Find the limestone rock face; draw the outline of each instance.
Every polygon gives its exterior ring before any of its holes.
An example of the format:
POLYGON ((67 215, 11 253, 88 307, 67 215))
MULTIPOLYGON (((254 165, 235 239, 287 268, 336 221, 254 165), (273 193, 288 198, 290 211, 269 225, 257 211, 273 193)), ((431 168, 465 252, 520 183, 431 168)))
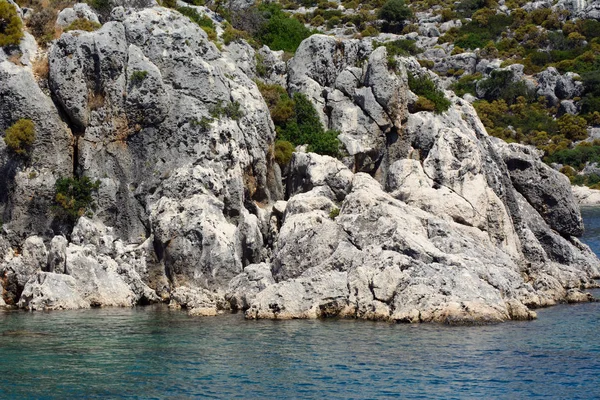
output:
MULTIPOLYGON (((148 280, 148 271, 145 246, 126 245, 115 237, 112 229, 83 217, 74 228, 70 244, 64 237, 57 236, 52 239, 49 253, 41 238, 33 236, 26 240, 23 254, 9 258, 9 262, 4 264, 4 273, 9 279, 16 274, 16 282, 22 289, 18 303, 19 307, 35 310, 46 309, 62 309, 85 308, 92 306, 131 306, 140 302, 155 302, 160 300, 154 291, 143 282, 148 280), (25 275, 30 277, 25 282, 25 275)), ((10 295, 16 297, 18 291, 14 290, 10 295)))
POLYGON ((583 223, 578 206, 573 197, 569 180, 564 176, 540 161, 539 156, 526 146, 514 144, 502 146, 502 154, 515 187, 540 214, 549 225, 558 232, 567 235, 580 236, 583 232, 583 223))
POLYGON ((84 300, 77 290, 77 282, 72 276, 52 273, 48 272, 39 272, 28 281, 19 301, 18 306, 30 310, 52 310, 90 308, 90 303, 84 300))
POLYGON ((77 3, 71 8, 66 8, 60 11, 57 17, 56 24, 62 28, 68 27, 70 24, 79 19, 84 19, 96 23, 100 22, 97 15, 91 8, 88 4, 84 3, 77 3))
POLYGON ((28 162, 22 157, 15 156, 6 146, 4 140, 0 140, 0 214, 5 223, 10 221, 11 230, 23 238, 38 233, 47 233, 51 228, 53 217, 51 210, 54 193, 54 183, 57 177, 69 174, 72 170, 72 162, 71 133, 67 125, 63 123, 51 99, 44 94, 36 82, 29 68, 19 67, 8 60, 0 63, 0 132, 4 137, 4 131, 21 119, 28 119, 33 121, 35 128, 35 142, 29 153, 28 162))
POLYGON ((405 80, 388 68, 387 54, 384 46, 373 50, 370 42, 357 40, 342 40, 322 35, 313 35, 302 43, 288 65, 288 90, 302 92, 313 102, 326 128, 341 131, 339 138, 351 158, 352 168, 357 171, 376 173, 385 157, 394 152, 394 144, 398 139, 398 132, 407 115, 406 106, 406 96, 407 88, 405 80))
MULTIPOLYGON (((412 147, 409 158, 395 161, 390 167, 384 187, 365 173, 347 175, 327 159, 296 153, 292 162, 301 173, 291 172, 293 176, 304 176, 299 182, 320 182, 316 184, 288 184, 291 189, 274 254, 272 269, 275 282, 257 294, 246 312, 247 318, 310 318, 334 316, 413 322, 435 321, 456 324, 486 323, 515 319, 536 318, 531 308, 549 305, 568 298, 587 300, 578 288, 594 285, 592 277, 598 276, 598 264, 592 252, 570 235, 578 233, 581 220, 570 195, 557 197, 556 202, 538 209, 536 199, 545 195, 540 184, 535 197, 522 194, 523 181, 513 178, 509 155, 516 151, 513 146, 487 136, 472 107, 464 101, 454 98, 455 103, 448 112, 438 116, 422 113, 409 116, 404 133, 412 147), (348 176, 352 180, 336 197, 327 177, 348 176), (558 226, 549 213, 557 213, 562 224, 558 226), (328 211, 339 206, 339 216, 328 211)), ((555 170, 534 170, 530 178, 549 179, 546 187, 561 193, 565 188, 555 170)), ((538 158, 530 154, 533 168, 544 166, 538 158)))
MULTIPOLYGON (((292 60, 265 47, 255 52, 245 41, 234 41, 221 52, 197 25, 175 11, 145 1, 117 2, 108 22, 95 32, 66 32, 49 47, 48 95, 35 82, 30 62, 18 67, 0 49, 0 133, 22 118, 33 120, 37 135, 28 157, 17 156, 0 139, 0 304, 34 310, 136 305, 162 301, 195 315, 212 315, 231 310, 243 310, 248 318, 311 318, 335 316, 409 322, 483 323, 536 317, 533 308, 557 303, 590 299, 580 289, 593 286, 599 274, 597 257, 574 237, 582 232, 581 218, 567 182, 526 147, 507 144, 489 137, 470 103, 445 92, 453 105, 443 114, 407 112, 418 97, 407 89, 407 73, 426 74, 414 57, 389 59, 384 46, 374 49, 371 41, 315 35, 303 41, 292 60), (297 150, 283 172, 274 161, 275 128, 253 78, 284 85, 291 92, 303 92, 315 106, 325 128, 339 130, 341 160, 297 150), (53 212, 56 179, 76 176, 101 181, 93 206, 70 227, 53 212)), ((544 81, 559 100, 577 94, 577 79, 551 75, 544 81)), ((439 63, 441 67, 492 71, 501 64, 475 65, 473 57, 463 54, 439 63)), ((436 41, 438 16, 421 15, 427 37, 409 34, 421 41, 436 41)), ((442 45, 425 56, 443 61, 453 49, 442 45)), ((37 51, 23 40, 23 56, 31 61, 37 51)), ((522 66, 511 66, 516 80, 523 78, 522 66)), ((431 74, 437 86, 443 82, 431 74)))

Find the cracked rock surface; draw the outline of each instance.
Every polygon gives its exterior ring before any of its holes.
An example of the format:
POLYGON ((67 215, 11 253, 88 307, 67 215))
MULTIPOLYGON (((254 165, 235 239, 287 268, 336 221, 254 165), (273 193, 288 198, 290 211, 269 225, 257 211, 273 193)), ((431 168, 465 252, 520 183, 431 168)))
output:
POLYGON ((28 158, 18 157, 0 140, 0 304, 34 310, 118 306, 163 302, 205 316, 231 310, 244 310, 247 318, 294 318, 341 317, 408 322, 482 323, 535 318, 534 308, 562 302, 589 300, 581 290, 593 286, 600 275, 596 256, 574 237, 582 233, 582 220, 567 182, 529 149, 490 138, 470 104, 446 92, 453 105, 444 114, 409 113, 408 104, 416 98, 406 84, 406 71, 425 73, 414 58, 400 58, 395 72, 389 69, 385 47, 374 49, 370 41, 315 35, 305 40, 287 64, 280 53, 264 48, 258 50, 267 68, 267 81, 285 84, 289 92, 303 92, 315 106, 326 129, 338 129, 344 155, 340 160, 297 150, 283 176, 272 155, 276 133, 268 109, 254 81, 256 53, 246 42, 233 42, 221 52, 197 25, 173 10, 155 6, 133 9, 126 6, 113 10, 113 19, 94 32, 66 32, 49 47, 48 96, 34 78, 30 62, 17 67, 0 49, 0 133, 23 117, 34 121, 37 136, 28 158), (56 179, 82 175, 101 182, 94 209, 68 230, 53 211, 56 179))

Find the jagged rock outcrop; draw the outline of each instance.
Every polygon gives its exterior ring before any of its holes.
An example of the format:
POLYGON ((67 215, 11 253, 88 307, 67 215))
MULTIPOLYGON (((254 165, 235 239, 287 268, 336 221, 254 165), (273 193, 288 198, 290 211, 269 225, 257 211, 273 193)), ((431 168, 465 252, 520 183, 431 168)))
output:
MULTIPOLYGON (((450 323, 477 323, 515 319, 528 319, 536 316, 529 307, 545 306, 576 295, 582 285, 593 285, 592 277, 598 276, 598 264, 592 252, 575 239, 567 240, 553 231, 521 195, 501 176, 487 177, 490 191, 478 189, 478 194, 497 199, 496 203, 486 200, 500 210, 488 210, 489 227, 454 219, 435 204, 466 202, 459 194, 441 185, 436 186, 409 160, 404 160, 417 169, 414 179, 422 179, 432 190, 425 193, 431 201, 400 201, 387 192, 370 176, 360 173, 353 176, 349 192, 338 206, 334 202, 333 191, 325 183, 289 199, 271 270, 276 283, 257 294, 246 314, 248 318, 309 318, 335 316, 414 322, 443 321, 450 323), (505 190, 504 199, 512 197, 516 203, 506 205, 493 190, 505 190), (311 247, 310 262, 300 255, 311 247), (499 233, 497 226, 502 227, 502 215, 507 226, 499 233), (544 235, 553 237, 551 247, 544 235), (299 201, 304 205, 301 209, 293 204, 299 201), (530 277, 531 283, 523 279, 523 273, 530 277), (338 207, 338 216, 329 211, 338 207), (295 210, 288 218, 288 210, 295 210)), ((502 159, 495 155, 506 144, 489 142, 478 149, 496 162, 498 174, 505 168, 502 159)), ((446 153, 445 157, 459 167, 455 154, 446 153)), ((311 161, 325 165, 332 162, 324 157, 311 161)), ((462 162, 463 173, 473 166, 462 162)), ((416 187, 401 185, 409 192, 416 187)), ((441 140, 446 132, 441 129, 438 133, 441 140)), ((330 168, 330 174, 339 174, 338 170, 330 168)), ((476 159, 471 153, 469 161, 476 159)), ((464 183, 469 182, 468 173, 464 183)))
POLYGON ((516 144, 500 146, 504 161, 507 167, 514 186, 518 192, 522 194, 536 211, 540 214, 551 228, 564 235, 579 236, 583 233, 583 222, 577 205, 573 197, 570 183, 567 177, 554 171, 540 160, 541 154, 529 147, 516 144))
POLYGON ((17 306, 33 310, 44 310, 86 308, 93 306, 130 306, 140 303, 155 302, 159 300, 157 293, 145 284, 148 280, 147 253, 149 248, 147 242, 140 245, 127 245, 115 237, 113 230, 98 222, 93 222, 82 216, 74 229, 70 243, 63 237, 57 236, 51 241, 49 252, 40 236, 32 236, 25 241, 22 255, 9 255, 5 257, 4 276, 17 287, 20 295, 17 306))
POLYGON ((554 67, 550 67, 536 75, 538 83, 537 92, 537 96, 545 96, 551 105, 557 105, 560 103, 560 99, 571 99, 574 97, 580 96, 584 90, 583 83, 579 80, 577 74, 571 72, 561 75, 554 67))
POLYGON ((71 8, 65 8, 58 14, 57 18, 56 23, 59 27, 63 28, 67 27, 74 22, 79 19, 84 19, 92 22, 98 24, 100 23, 98 17, 88 4, 84 3, 77 3, 71 8))
MULTIPOLYGON (((133 245, 148 237, 144 258, 148 258, 151 272, 141 276, 162 295, 169 296, 170 286, 190 285, 214 290, 226 288, 230 279, 241 272, 244 265, 263 261, 265 255, 259 221, 245 207, 257 213, 254 201, 268 203, 283 197, 281 182, 270 151, 275 135, 268 109, 254 82, 235 64, 235 60, 222 55, 198 26, 175 11, 158 7, 138 11, 122 10, 121 21, 108 22, 96 32, 66 32, 49 50, 49 86, 58 110, 40 90, 27 69, 2 63, 0 73, 8 76, 0 83, 4 101, 1 120, 4 128, 21 113, 34 119, 38 136, 32 155, 41 160, 36 177, 31 176, 32 162, 25 171, 2 146, 2 168, 15 170, 16 178, 6 173, 2 205, 9 234, 22 226, 23 233, 38 234, 51 238, 50 223, 24 227, 17 215, 18 199, 29 197, 20 176, 29 174, 30 190, 38 192, 40 208, 51 222, 55 179, 74 173, 101 180, 94 217, 113 230, 113 236, 133 245), (46 173, 41 167, 53 168, 53 174, 46 173), (62 113, 66 124, 59 120, 62 113)), ((64 268, 77 281, 84 300, 93 305, 129 305, 157 297, 138 293, 138 277, 121 271, 128 270, 114 260, 118 253, 89 250, 85 240, 78 240, 76 227, 67 246, 65 266, 59 252, 52 251, 51 271, 64 268)), ((22 218, 35 218, 37 224, 44 222, 29 205, 22 218)), ((37 277, 37 292, 46 287, 48 278, 37 277)), ((13 292, 19 294, 26 282, 20 282, 13 292)), ((28 308, 29 297, 20 304, 28 308)))
MULTIPOLYGON (((29 159, 19 158, 0 141, 0 189, 0 210, 4 216, 0 242, 1 302, 33 310, 133 305, 162 301, 196 315, 211 315, 230 310, 245 310, 247 318, 310 318, 334 316, 408 322, 480 323, 534 318, 533 308, 559 302, 589 299, 580 289, 593 286, 599 274, 597 257, 574 237, 582 232, 581 219, 566 181, 528 149, 490 138, 470 104, 446 92, 453 104, 446 113, 407 112, 417 97, 408 90, 406 72, 424 74, 415 58, 398 58, 390 65, 385 47, 373 48, 371 41, 315 35, 304 41, 286 66, 281 54, 263 48, 256 52, 244 42, 232 42, 222 53, 199 27, 172 9, 155 7, 139 9, 116 8, 112 19, 96 32, 66 32, 49 48, 49 98, 37 86, 29 65, 19 66, 0 58, 0 127, 3 131, 20 117, 33 119, 37 136, 29 159), (302 92, 314 103, 325 128, 339 130, 343 160, 297 151, 287 169, 284 195, 280 168, 273 160, 275 129, 253 77, 286 84, 289 92, 302 92), (101 181, 94 211, 81 217, 72 229, 52 211, 56 178, 76 175, 101 181)), ((459 58, 472 70, 472 58, 459 58)))
POLYGON ((291 91, 299 91, 308 96, 314 104, 325 126, 329 129, 339 130, 341 134, 339 138, 349 155, 353 170, 374 173, 378 170, 390 152, 397 151, 394 145, 398 139, 398 132, 407 115, 406 106, 406 82, 388 68, 387 51, 383 46, 373 50, 371 42, 356 40, 342 40, 322 35, 313 35, 302 43, 288 65, 288 86, 291 91))

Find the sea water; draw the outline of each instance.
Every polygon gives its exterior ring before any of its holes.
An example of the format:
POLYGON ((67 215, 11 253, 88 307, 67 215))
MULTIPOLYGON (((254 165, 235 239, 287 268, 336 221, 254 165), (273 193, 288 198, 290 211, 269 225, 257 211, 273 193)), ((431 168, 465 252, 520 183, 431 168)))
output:
MULTIPOLYGON (((509 322, 490 326, 454 327, 432 324, 411 325, 349 320, 246 321, 241 314, 199 318, 161 306, 138 307, 131 309, 101 309, 55 312, 0 311, 0 399, 43 398, 53 399, 76 398, 316 398, 364 399, 375 398, 501 398, 516 399, 536 397, 565 399, 600 398, 600 302, 557 306, 539 310, 537 321, 509 322)), ((584 209, 586 233, 582 240, 600 254, 600 209, 584 209)))

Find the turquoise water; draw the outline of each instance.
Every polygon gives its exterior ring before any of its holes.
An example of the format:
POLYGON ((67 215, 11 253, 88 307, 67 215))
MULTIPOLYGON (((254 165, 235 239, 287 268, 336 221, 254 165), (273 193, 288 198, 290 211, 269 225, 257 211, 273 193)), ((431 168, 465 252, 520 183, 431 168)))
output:
MULTIPOLYGON (((600 302, 574 305, 562 305, 538 311, 538 320, 477 327, 452 327, 436 325, 407 325, 341 320, 301 321, 245 321, 241 314, 206 318, 194 318, 162 306, 142 307, 131 309, 101 309, 48 313, 0 312, 0 398, 237 398, 332 398, 355 399, 402 397, 407 398, 600 398, 600 302)), ((600 210, 585 210, 586 242, 600 250, 600 210)))

